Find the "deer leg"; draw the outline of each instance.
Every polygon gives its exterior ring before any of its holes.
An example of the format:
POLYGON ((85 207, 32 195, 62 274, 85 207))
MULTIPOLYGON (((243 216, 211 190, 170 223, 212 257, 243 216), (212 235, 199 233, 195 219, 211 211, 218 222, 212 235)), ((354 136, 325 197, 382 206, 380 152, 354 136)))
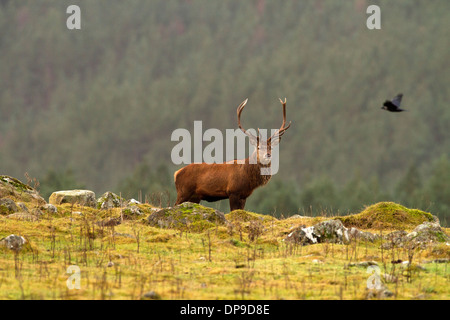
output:
POLYGON ((187 201, 194 203, 199 204, 201 200, 201 199, 197 197, 193 197, 191 198, 187 201))
POLYGON ((185 202, 194 202, 199 203, 197 202, 196 202, 194 198, 195 196, 191 194, 189 195, 184 194, 186 193, 181 193, 181 192, 177 194, 177 199, 175 205, 178 205, 185 202))
POLYGON ((242 198, 238 196, 232 195, 229 198, 230 207, 230 211, 241 209, 244 209, 246 201, 246 198, 242 198))
POLYGON ((193 193, 188 194, 183 192, 178 192, 177 197, 177 199, 175 205, 178 205, 185 202, 190 202, 199 204, 201 200, 201 196, 200 198, 197 194, 193 193))
POLYGON ((176 203, 175 201, 175 205, 178 205, 182 203, 187 201, 188 199, 186 197, 178 195, 177 198, 176 203))

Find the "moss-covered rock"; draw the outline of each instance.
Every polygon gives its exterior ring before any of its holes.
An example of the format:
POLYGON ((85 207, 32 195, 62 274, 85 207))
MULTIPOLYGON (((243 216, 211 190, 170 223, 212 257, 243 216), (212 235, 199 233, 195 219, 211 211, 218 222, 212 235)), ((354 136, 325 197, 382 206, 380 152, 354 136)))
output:
POLYGON ((1 175, 0 178, 0 182, 7 184, 13 187, 18 191, 26 192, 27 191, 34 191, 34 189, 15 178, 8 176, 4 175, 1 175))
POLYGON ((243 222, 258 221, 265 222, 269 221, 276 220, 274 217, 267 215, 259 214, 243 210, 235 210, 225 215, 225 218, 230 222, 243 222))
POLYGON ((17 202, 31 203, 33 205, 45 205, 46 201, 42 198, 36 190, 15 178, 5 175, 0 175, 0 198, 9 198, 17 202))
POLYGON ((5 247, 11 250, 16 251, 20 251, 25 243, 26 243, 26 241, 24 237, 12 234, 0 240, 0 245, 5 247))
POLYGON ((341 221, 347 227, 353 227, 365 229, 396 229, 398 230, 411 229, 425 222, 432 222, 436 221, 436 217, 427 212, 416 209, 410 209, 398 204, 391 202, 381 202, 368 207, 360 213, 352 215, 339 217, 335 218, 341 221))
POLYGON ((417 243, 421 243, 444 242, 449 242, 450 238, 444 231, 437 222, 426 222, 416 227, 411 233, 407 234, 408 239, 417 243))
POLYGON ((338 243, 340 244, 349 242, 349 236, 348 229, 343 225, 341 221, 337 220, 327 220, 319 223, 313 226, 308 227, 300 226, 293 230, 284 240, 285 241, 303 245, 321 243, 338 243))
POLYGON ((395 231, 388 234, 384 237, 385 243, 382 245, 384 249, 390 249, 396 247, 402 247, 415 248, 417 247, 424 248, 427 246, 450 241, 450 238, 440 226, 438 222, 425 222, 415 228, 412 232, 408 233, 404 231, 395 231))
POLYGON ((148 216, 147 221, 151 226, 155 226, 163 228, 168 228, 187 229, 193 232, 201 232, 217 225, 222 225, 226 222, 224 214, 220 211, 197 204, 188 202, 186 202, 179 205, 162 209, 152 213, 148 216))
POLYGON ((47 204, 43 206, 42 205, 42 210, 43 210, 51 214, 54 214, 58 212, 57 208, 55 208, 57 207, 51 204, 47 204))
POLYGON ((126 200, 117 195, 112 192, 107 191, 109 192, 104 193, 97 201, 97 209, 106 209, 117 208, 121 207, 126 204, 126 200))
POLYGON ((3 198, 1 199, 0 200, 0 215, 4 215, 11 214, 15 212, 19 211, 19 209, 15 202, 12 200, 8 198, 3 198))
POLYGON ((139 206, 135 205, 130 205, 128 206, 122 210, 123 214, 126 218, 134 218, 142 216, 144 213, 139 206))

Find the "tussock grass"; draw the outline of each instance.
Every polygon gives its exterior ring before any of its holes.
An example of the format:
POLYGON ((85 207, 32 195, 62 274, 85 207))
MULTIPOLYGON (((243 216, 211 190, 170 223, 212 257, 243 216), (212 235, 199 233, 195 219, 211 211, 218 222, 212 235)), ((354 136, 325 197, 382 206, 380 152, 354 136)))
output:
POLYGON ((415 209, 410 209, 393 202, 381 202, 365 208, 361 213, 337 218, 347 227, 354 227, 366 229, 392 229, 399 230, 412 229, 422 223, 429 221, 434 221, 433 217, 430 213, 415 209))

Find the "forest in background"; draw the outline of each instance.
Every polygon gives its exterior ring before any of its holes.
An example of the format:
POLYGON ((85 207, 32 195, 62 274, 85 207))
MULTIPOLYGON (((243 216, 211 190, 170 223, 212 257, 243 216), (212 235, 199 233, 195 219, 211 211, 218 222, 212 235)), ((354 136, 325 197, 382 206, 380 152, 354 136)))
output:
MULTIPOLYGON (((147 197, 151 202, 173 203, 176 196, 172 173, 181 167, 171 164, 171 151, 176 143, 171 141, 171 134, 177 127, 192 130, 194 120, 203 120, 203 128, 237 129, 236 108, 244 99, 250 98, 243 116, 244 126, 250 128, 278 128, 282 119, 278 99, 287 97, 287 118, 293 123, 280 144, 280 169, 267 186, 259 189, 247 200, 246 210, 275 215, 341 213, 355 212, 376 201, 393 201, 437 214, 444 224, 450 221, 450 29, 450 2, 443 0, 370 1, 366 0, 338 1, 332 0, 302 1, 237 0, 221 1, 192 0, 112 1, 1 0, 0 8, 0 172, 24 180, 25 173, 39 181, 41 194, 46 197, 55 189, 86 188, 101 194, 110 190, 128 197, 147 197), (66 29, 66 7, 75 3, 81 7, 82 29, 78 31, 66 29), (368 30, 366 9, 372 3, 381 7, 382 30, 368 30), (408 112, 396 114, 381 110, 382 103, 400 92, 404 94, 403 105, 408 112)), ((227 201, 213 205, 228 211, 227 201)))

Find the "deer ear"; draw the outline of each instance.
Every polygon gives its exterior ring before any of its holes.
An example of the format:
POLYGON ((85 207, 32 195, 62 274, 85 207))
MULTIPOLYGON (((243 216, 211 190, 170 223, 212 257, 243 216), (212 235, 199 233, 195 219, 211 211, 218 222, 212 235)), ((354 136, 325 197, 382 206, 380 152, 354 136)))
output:
POLYGON ((258 140, 257 138, 253 136, 249 136, 249 138, 250 144, 256 147, 258 146, 258 140))
POLYGON ((280 143, 281 139, 282 138, 278 135, 276 135, 272 137, 271 141, 271 145, 272 147, 278 145, 280 143))

